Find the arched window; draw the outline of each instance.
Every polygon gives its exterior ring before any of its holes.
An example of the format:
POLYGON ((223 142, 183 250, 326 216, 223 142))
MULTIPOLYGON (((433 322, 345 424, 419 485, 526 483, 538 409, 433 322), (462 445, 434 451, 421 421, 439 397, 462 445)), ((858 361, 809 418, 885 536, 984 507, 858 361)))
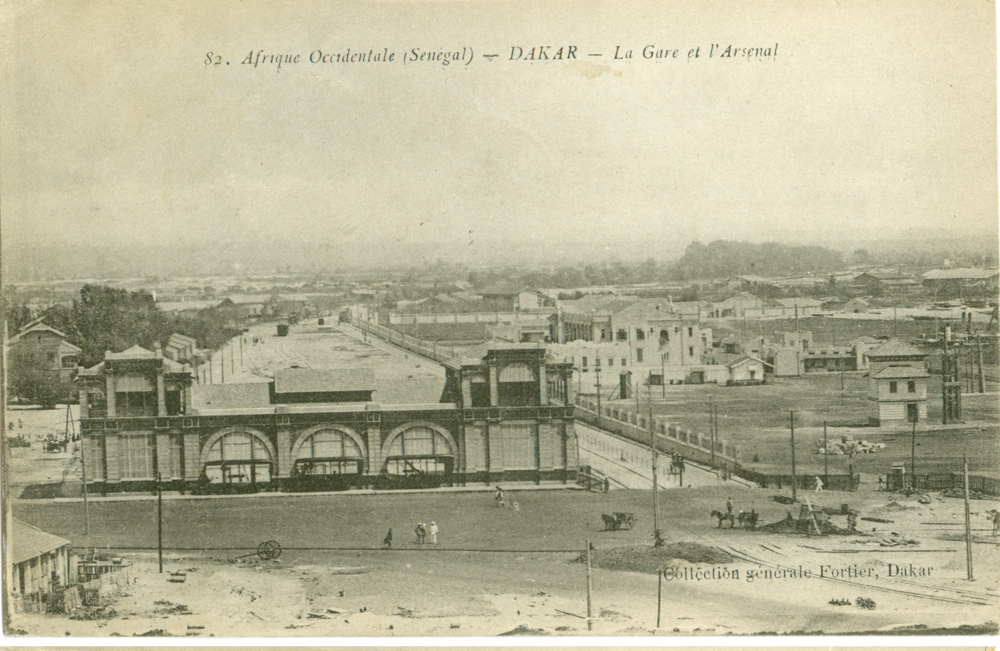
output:
POLYGON ((669 333, 667 329, 661 329, 659 336, 660 343, 661 345, 669 343, 669 333))
POLYGON ((267 447, 261 439, 248 432, 232 432, 219 437, 208 449, 205 456, 205 473, 211 483, 248 484, 271 482, 271 456, 267 447))
POLYGON ((323 429, 315 432, 303 440, 295 451, 295 473, 308 475, 359 474, 363 471, 364 454, 358 443, 348 434, 338 429, 323 429))
POLYGON ((455 452, 447 438, 435 429, 422 425, 414 425, 401 432, 391 443, 386 456, 386 473, 394 475, 446 474, 452 471, 455 452))

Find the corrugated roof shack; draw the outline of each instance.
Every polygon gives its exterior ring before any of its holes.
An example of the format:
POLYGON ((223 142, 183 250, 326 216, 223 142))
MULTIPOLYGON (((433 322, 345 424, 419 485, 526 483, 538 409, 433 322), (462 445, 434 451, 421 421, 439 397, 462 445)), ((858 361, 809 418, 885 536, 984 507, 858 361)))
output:
POLYGON ((12 529, 8 534, 10 538, 10 561, 12 568, 12 584, 9 592, 17 612, 44 610, 44 604, 48 603, 55 589, 66 586, 70 577, 69 554, 70 541, 43 531, 14 518, 12 529))

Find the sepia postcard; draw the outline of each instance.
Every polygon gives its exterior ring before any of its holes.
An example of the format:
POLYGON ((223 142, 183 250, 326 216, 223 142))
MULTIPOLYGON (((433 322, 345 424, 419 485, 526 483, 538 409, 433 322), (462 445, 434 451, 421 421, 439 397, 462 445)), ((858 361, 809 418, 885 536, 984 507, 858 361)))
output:
POLYGON ((0 4, 0 217, 3 321, 3 635, 14 646, 57 637, 93 644, 100 638, 267 638, 300 643, 317 638, 496 638, 666 637, 777 636, 966 636, 969 643, 997 635, 1000 574, 1000 374, 995 3, 982 0, 815 1, 289 1, 7 0, 0 4))

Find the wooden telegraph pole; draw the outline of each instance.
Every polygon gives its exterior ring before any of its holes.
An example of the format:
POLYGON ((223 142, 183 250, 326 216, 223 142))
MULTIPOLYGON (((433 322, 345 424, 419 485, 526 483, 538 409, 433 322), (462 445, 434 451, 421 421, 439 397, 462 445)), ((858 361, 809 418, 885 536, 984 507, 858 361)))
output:
POLYGON ((965 521, 966 537, 967 577, 969 581, 974 580, 973 576, 971 528, 970 515, 969 492, 968 465, 966 456, 963 453, 964 491, 964 499, 965 521))
POLYGON ((158 549, 159 573, 163 573, 163 547, 162 524, 162 482, 161 473, 157 471, 157 504, 158 526, 158 549))
POLYGON ((661 568, 658 572, 658 581, 657 604, 657 616, 656 627, 660 629, 661 623, 662 597, 662 587, 663 571, 661 568))
POLYGON ((599 354, 595 359, 596 390, 597 394, 597 409, 598 411, 597 426, 600 430, 602 423, 601 396, 600 371, 600 359, 599 354))
POLYGON ((827 430, 827 421, 824 420, 824 480, 828 480, 828 453, 827 430))
POLYGON ((790 415, 791 450, 791 461, 793 501, 797 501, 797 489, 795 457, 794 428, 794 410, 790 410, 790 415))
POLYGON ((648 385, 649 398, 648 405, 648 413, 651 447, 653 483, 653 510, 654 532, 654 546, 659 546, 661 537, 658 521, 658 453, 656 441, 656 435, 653 417, 651 395, 651 385, 648 385))
POLYGON ((714 412, 715 408, 714 403, 714 396, 710 400, 708 417, 709 415, 709 429, 711 444, 711 466, 714 471, 715 465, 715 445, 714 422, 714 412))
POLYGON ((592 630, 592 580, 591 557, 591 547, 589 539, 586 542, 586 565, 587 587, 587 622, 588 630, 592 630))
POLYGON ((977 330, 976 337, 977 365, 978 369, 978 393, 985 393, 985 380, 983 372, 983 360, 980 336, 980 334, 977 330))
POLYGON ((86 439, 81 432, 80 444, 83 498, 85 517, 85 535, 90 535, 90 529, 89 507, 85 455, 85 451, 86 439))

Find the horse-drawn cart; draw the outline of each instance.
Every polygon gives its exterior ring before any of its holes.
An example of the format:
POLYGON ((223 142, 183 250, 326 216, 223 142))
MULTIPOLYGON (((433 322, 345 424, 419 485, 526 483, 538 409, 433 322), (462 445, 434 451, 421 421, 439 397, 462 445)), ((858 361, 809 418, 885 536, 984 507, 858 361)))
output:
POLYGON ((616 512, 611 515, 603 514, 602 518, 605 530, 609 530, 632 529, 637 520, 634 514, 623 512, 616 512))

